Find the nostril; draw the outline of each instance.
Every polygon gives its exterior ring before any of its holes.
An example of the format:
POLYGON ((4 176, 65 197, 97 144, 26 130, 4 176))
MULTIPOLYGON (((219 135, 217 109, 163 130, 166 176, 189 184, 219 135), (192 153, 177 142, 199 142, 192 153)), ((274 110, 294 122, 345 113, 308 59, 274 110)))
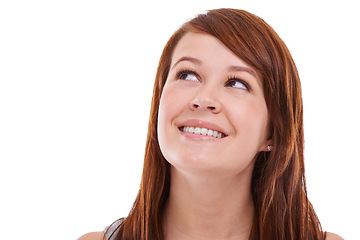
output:
POLYGON ((211 102, 214 100, 204 99, 199 100, 197 97, 190 102, 190 108, 193 110, 199 110, 201 109, 211 111, 215 113, 219 112, 220 110, 220 106, 211 102))

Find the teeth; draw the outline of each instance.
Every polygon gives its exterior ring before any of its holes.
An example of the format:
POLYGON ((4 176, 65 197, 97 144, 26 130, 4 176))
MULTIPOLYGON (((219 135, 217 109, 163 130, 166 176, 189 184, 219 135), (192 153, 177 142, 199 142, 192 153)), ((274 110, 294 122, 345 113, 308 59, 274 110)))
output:
POLYGON ((196 127, 194 133, 196 134, 200 134, 201 133, 201 129, 197 127, 197 129, 196 127))
POLYGON ((205 135, 217 138, 222 138, 226 136, 223 133, 213 130, 205 128, 193 127, 184 127, 182 128, 181 128, 183 132, 187 132, 201 135, 205 135))
POLYGON ((208 131, 208 129, 204 128, 202 128, 200 133, 202 134, 200 135, 207 135, 208 131))

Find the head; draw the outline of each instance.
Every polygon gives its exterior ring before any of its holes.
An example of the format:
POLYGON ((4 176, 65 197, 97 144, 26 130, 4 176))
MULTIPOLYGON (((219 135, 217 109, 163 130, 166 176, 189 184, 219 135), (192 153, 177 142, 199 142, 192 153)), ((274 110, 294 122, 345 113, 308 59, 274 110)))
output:
POLYGON ((188 32, 180 40, 173 51, 171 64, 167 79, 161 95, 158 118, 158 139, 162 153, 168 162, 173 166, 172 170, 181 170, 182 172, 193 173, 195 177, 209 175, 213 180, 217 176, 235 178, 250 190, 250 181, 253 167, 257 154, 262 151, 268 151, 267 146, 271 144, 268 134, 269 117, 262 88, 262 79, 255 69, 249 66, 230 50, 218 39, 210 34, 198 32, 188 32))
POLYGON ((195 34, 205 34, 216 39, 228 49, 230 53, 242 61, 245 66, 253 70, 260 85, 266 109, 267 124, 265 128, 267 143, 273 145, 274 151, 270 154, 265 151, 263 146, 259 147, 255 152, 264 152, 257 157, 263 158, 273 156, 282 160, 282 164, 276 163, 276 175, 280 177, 290 160, 290 156, 296 146, 302 147, 303 136, 302 129, 302 104, 300 83, 296 68, 288 49, 272 28, 261 19, 244 11, 228 9, 219 9, 204 14, 184 24, 171 38, 165 48, 159 64, 154 90, 151 125, 152 136, 158 140, 158 127, 162 127, 158 114, 161 96, 167 81, 175 70, 171 69, 174 64, 174 54, 180 55, 176 51, 179 42, 195 34), (160 121, 159 125, 154 125, 160 121))
MULTIPOLYGON (((292 239, 310 236, 315 239, 320 239, 320 232, 317 218, 307 198, 304 174, 303 143, 303 112, 300 81, 295 65, 289 51, 283 42, 273 29, 260 18, 245 11, 230 9, 217 9, 198 16, 183 25, 180 29, 175 32, 166 45, 160 59, 154 86, 141 188, 133 209, 129 216, 124 223, 124 231, 135 228, 135 222, 141 225, 142 233, 138 235, 131 235, 140 239, 150 239, 150 234, 157 239, 161 239, 161 225, 162 211, 169 193, 170 171, 170 164, 165 158, 159 143, 166 128, 162 129, 163 120, 159 111, 162 96, 167 83, 173 78, 172 72, 175 62, 180 55, 176 51, 180 41, 186 42, 190 37, 208 37, 222 46, 234 60, 239 59, 239 64, 254 72, 253 81, 259 81, 258 89, 261 96, 254 101, 257 111, 253 114, 254 120, 260 116, 261 120, 254 126, 262 130, 258 132, 254 131, 256 144, 250 146, 251 150, 247 154, 254 157, 251 178, 251 189, 255 204, 255 218, 252 234, 253 238, 262 239, 267 236, 271 239, 292 239), (272 144, 273 151, 266 151, 266 146, 272 144)), ((200 107, 199 100, 189 98, 189 102, 193 108, 200 107)), ((223 130, 225 135, 231 135, 231 128, 223 130)), ((239 148, 246 142, 239 140, 239 148)), ((208 111, 215 111, 216 107, 212 106, 208 111)))

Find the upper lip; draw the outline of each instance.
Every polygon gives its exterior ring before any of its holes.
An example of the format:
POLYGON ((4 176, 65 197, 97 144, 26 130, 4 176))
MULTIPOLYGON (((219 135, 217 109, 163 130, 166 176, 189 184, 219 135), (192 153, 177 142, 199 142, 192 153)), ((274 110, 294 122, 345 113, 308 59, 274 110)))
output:
POLYGON ((220 132, 221 132, 226 136, 228 136, 228 133, 222 128, 216 124, 208 121, 196 119, 191 119, 181 122, 180 121, 177 125, 178 128, 187 126, 192 127, 206 128, 220 132))

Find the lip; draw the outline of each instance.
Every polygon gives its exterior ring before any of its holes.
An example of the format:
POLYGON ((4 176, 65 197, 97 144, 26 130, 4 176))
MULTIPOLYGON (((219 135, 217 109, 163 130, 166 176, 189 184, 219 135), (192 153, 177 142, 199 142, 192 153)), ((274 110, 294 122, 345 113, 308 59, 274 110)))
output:
MULTIPOLYGON (((224 136, 227 137, 228 135, 228 133, 222 128, 216 124, 208 121, 196 119, 191 119, 184 121, 177 124, 175 125, 179 128, 186 126, 190 126, 194 127, 205 128, 213 130, 220 132, 221 132, 226 135, 224 136)), ((190 133, 192 135, 197 135, 195 134, 194 134, 190 133)), ((188 134, 189 133, 184 133, 184 134, 188 134)), ((198 136, 200 136, 199 134, 198 136)), ((205 137, 204 135, 203 137, 205 137)))

